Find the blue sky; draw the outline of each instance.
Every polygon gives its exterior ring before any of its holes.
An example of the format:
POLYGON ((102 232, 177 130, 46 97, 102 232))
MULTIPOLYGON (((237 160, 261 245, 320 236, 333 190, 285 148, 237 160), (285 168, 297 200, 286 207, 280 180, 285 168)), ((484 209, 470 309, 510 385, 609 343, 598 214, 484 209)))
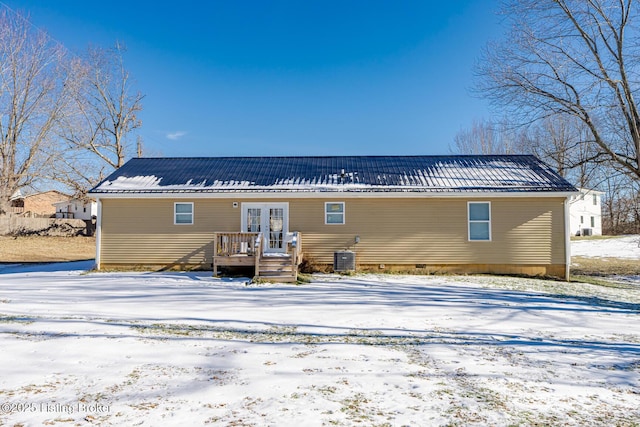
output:
POLYGON ((147 154, 168 156, 447 154, 456 133, 474 120, 491 117, 487 102, 470 96, 474 64, 486 42, 501 35, 495 0, 417 1, 306 1, 153 1, 0 0, 13 9, 29 13, 32 22, 73 51, 83 51, 89 44, 111 46, 117 40, 127 45, 126 64, 135 79, 137 88, 145 95, 141 134, 147 154))

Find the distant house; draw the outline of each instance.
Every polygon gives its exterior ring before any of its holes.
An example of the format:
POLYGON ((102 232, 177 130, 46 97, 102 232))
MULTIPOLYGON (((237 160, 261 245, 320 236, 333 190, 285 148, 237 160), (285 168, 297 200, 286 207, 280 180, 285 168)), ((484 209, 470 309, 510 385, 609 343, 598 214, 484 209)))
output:
POLYGON ((133 158, 90 191, 98 201, 97 267, 120 265, 217 268, 226 265, 255 266, 256 275, 276 279, 290 274, 294 279, 300 259, 341 269, 356 267, 375 271, 412 270, 465 273, 493 273, 568 276, 570 262, 568 200, 577 190, 545 164, 533 156, 492 155, 488 156, 341 156, 317 157, 144 158, 133 158))
POLYGON ((602 205, 601 196, 605 193, 603 192, 590 189, 579 188, 579 193, 571 197, 570 204, 570 229, 572 234, 578 236, 602 235, 602 205))
POLYGON ((61 201, 53 204, 55 208, 55 218, 61 218, 88 220, 97 217, 97 204, 94 200, 86 199, 77 199, 73 198, 65 201, 61 201))
POLYGON ((52 190, 28 195, 24 195, 19 189, 10 199, 10 213, 34 217, 54 217, 56 212, 53 204, 59 202, 69 200, 70 196, 61 192, 56 190, 52 190))

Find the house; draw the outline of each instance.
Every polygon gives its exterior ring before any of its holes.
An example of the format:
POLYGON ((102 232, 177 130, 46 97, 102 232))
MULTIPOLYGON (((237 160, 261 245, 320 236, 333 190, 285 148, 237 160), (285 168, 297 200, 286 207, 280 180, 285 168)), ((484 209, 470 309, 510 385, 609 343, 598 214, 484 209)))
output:
POLYGON ((91 220, 97 216, 97 204, 94 200, 73 198, 68 200, 58 202, 53 204, 55 208, 55 218, 79 219, 87 221, 91 220))
POLYGON ((19 190, 14 193, 10 199, 10 213, 34 217, 54 217, 56 212, 53 204, 59 202, 69 200, 70 196, 59 191, 53 190, 25 195, 19 190))
POLYGON ((220 265, 255 265, 257 275, 268 276, 293 269, 293 278, 301 256, 318 264, 350 263, 353 254, 358 268, 385 271, 415 269, 438 272, 546 275, 568 278, 570 260, 568 200, 577 190, 540 160, 530 155, 471 156, 345 156, 311 157, 133 158, 90 191, 98 203, 96 267, 131 265, 216 268, 220 265))
POLYGON ((570 203, 570 231, 572 235, 581 236, 602 235, 602 205, 601 198, 604 192, 598 191, 592 189, 578 188, 579 193, 571 196, 570 203))

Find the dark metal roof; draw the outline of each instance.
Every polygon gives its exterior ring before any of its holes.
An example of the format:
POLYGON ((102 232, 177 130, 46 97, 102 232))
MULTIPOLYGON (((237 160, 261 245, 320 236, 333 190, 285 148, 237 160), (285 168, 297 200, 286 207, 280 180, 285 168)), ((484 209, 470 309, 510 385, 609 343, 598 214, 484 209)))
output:
POLYGON ((575 188, 536 157, 529 155, 473 155, 469 156, 335 156, 313 157, 222 157, 200 158, 133 158, 90 191, 94 194, 117 193, 196 192, 377 192, 404 192, 408 191, 425 192, 575 192, 575 188))

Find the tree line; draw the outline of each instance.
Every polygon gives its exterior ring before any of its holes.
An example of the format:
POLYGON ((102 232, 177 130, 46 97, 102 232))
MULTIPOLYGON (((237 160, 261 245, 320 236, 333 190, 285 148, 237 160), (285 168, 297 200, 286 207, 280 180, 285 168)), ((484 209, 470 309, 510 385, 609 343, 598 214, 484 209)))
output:
POLYGON ((478 95, 489 99, 499 118, 478 121, 456 135, 451 148, 455 152, 473 154, 530 153, 542 158, 576 186, 605 191, 603 210, 603 231, 608 234, 640 233, 640 110, 637 100, 640 83, 640 3, 636 0, 506 0, 501 10, 507 32, 501 40, 488 44, 477 64, 475 90, 478 95))
POLYGON ((0 12, 0 214, 8 212, 12 195, 19 189, 33 187, 47 183, 62 185, 80 197, 115 168, 120 167, 131 153, 131 134, 142 125, 138 115, 142 108, 143 95, 135 89, 123 59, 124 49, 120 44, 107 48, 93 46, 80 53, 73 53, 46 33, 32 25, 27 17, 5 7, 0 12))
MULTIPOLYGON (((451 150, 460 153, 492 154, 499 153, 532 153, 546 161, 576 186, 605 190, 603 214, 605 233, 640 233, 640 110, 637 100, 640 83, 640 3, 636 0, 504 0, 501 12, 508 32, 502 39, 488 44, 478 62, 475 92, 490 100, 499 118, 476 122, 456 135, 451 150)), ((80 196, 114 169, 120 167, 132 152, 132 135, 141 125, 139 117, 143 96, 135 87, 123 61, 124 48, 118 44, 110 48, 90 47, 83 53, 73 53, 30 23, 28 18, 5 8, 0 13, 0 213, 8 211, 9 199, 18 189, 44 182, 61 183, 80 196)))

